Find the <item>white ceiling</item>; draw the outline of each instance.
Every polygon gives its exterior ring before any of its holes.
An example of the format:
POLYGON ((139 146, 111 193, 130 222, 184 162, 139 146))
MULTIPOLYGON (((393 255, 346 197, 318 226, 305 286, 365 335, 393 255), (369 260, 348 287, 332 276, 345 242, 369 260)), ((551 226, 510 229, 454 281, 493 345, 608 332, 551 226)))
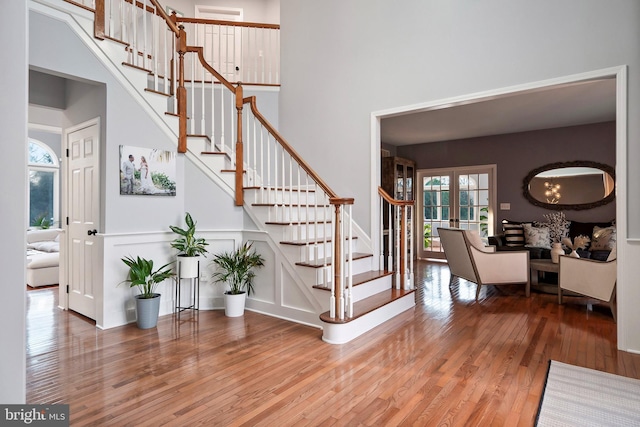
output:
POLYGON ((616 81, 614 78, 562 85, 547 88, 505 95, 494 99, 445 108, 433 109, 428 111, 410 112, 381 120, 381 141, 386 144, 395 145, 408 145, 528 131, 611 121, 615 120, 616 106, 616 81))

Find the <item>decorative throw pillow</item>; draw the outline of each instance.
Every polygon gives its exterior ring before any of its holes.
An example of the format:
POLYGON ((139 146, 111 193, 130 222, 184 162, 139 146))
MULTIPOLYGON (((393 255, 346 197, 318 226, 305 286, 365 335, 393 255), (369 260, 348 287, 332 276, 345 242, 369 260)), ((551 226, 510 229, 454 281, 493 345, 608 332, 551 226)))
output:
POLYGON ((550 235, 549 228, 545 227, 536 227, 531 224, 523 224, 524 233, 525 237, 525 247, 535 247, 549 249, 551 248, 550 243, 550 235))
POLYGON ((485 246, 485 245, 477 231, 467 230, 465 230, 465 233, 470 244, 477 249, 483 252, 489 252, 493 251, 489 247, 485 246))
POLYGON ((556 243, 561 242, 564 237, 569 237, 569 233, 571 224, 571 221, 566 220, 565 214, 562 212, 555 212, 543 215, 547 221, 544 223, 533 223, 538 227, 547 227, 549 230, 551 243, 556 243))
POLYGON ((505 237, 505 245, 511 247, 524 246, 525 242, 524 233, 523 227, 521 223, 517 223, 504 220, 503 223, 503 229, 505 237))
POLYGON ((616 227, 610 227, 602 228, 594 225, 590 248, 590 250, 611 250, 616 246, 617 236, 616 227))

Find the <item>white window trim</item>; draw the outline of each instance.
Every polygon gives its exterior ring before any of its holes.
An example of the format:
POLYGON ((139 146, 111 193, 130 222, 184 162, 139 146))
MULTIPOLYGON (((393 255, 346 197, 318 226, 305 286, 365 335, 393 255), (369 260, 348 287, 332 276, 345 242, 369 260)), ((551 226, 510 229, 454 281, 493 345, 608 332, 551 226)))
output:
MULTIPOLYGON (((27 169, 28 180, 31 171, 40 172, 53 172, 53 221, 52 226, 59 226, 59 219, 60 211, 59 207, 60 191, 60 162, 55 152, 44 142, 29 137, 28 141, 28 145, 32 143, 36 144, 49 153, 53 162, 51 165, 47 164, 34 163, 28 162, 27 169)), ((31 202, 27 203, 27 218, 31 219, 31 202)))

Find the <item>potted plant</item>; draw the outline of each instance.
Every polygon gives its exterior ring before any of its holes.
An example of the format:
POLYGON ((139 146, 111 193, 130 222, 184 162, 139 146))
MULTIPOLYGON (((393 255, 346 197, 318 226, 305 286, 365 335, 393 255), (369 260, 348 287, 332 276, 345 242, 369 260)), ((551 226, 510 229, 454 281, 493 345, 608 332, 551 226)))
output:
POLYGON ((171 246, 179 251, 178 256, 178 264, 179 278, 194 278, 199 276, 199 255, 203 255, 207 253, 206 247, 208 244, 204 238, 195 238, 196 224, 188 211, 185 216, 186 230, 176 226, 170 226, 170 229, 180 236, 172 241, 171 246))
POLYGON ((165 280, 173 276, 172 270, 168 267, 170 263, 164 265, 155 270, 153 260, 149 260, 139 257, 134 258, 130 256, 121 259, 129 268, 128 279, 121 283, 129 283, 130 287, 138 287, 140 293, 135 296, 136 302, 137 324, 140 329, 146 329, 156 327, 159 313, 160 299, 161 295, 155 292, 158 285, 165 280))
POLYGON ((216 269, 212 277, 215 282, 225 283, 228 287, 224 294, 225 302, 225 314, 229 317, 235 317, 243 315, 247 295, 250 295, 253 290, 253 279, 255 275, 252 268, 264 266, 264 258, 252 248, 252 243, 246 242, 236 250, 224 252, 215 256, 212 262, 215 264, 216 269))

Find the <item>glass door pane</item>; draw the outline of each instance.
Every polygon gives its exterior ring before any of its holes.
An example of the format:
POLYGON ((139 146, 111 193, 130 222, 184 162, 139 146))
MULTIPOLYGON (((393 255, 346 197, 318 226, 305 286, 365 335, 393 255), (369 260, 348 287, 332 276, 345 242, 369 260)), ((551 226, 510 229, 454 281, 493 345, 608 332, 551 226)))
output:
POLYGON ((426 174, 418 173, 418 181, 421 187, 422 193, 419 202, 419 211, 422 215, 422 220, 420 230, 422 237, 420 240, 422 244, 418 251, 419 257, 433 257, 440 258, 444 257, 437 232, 437 227, 449 227, 450 222, 451 202, 451 194, 450 185, 452 181, 450 175, 446 174, 426 174))
POLYGON ((417 187, 421 193, 417 198, 417 213, 422 216, 422 221, 418 220, 417 229, 418 235, 423 234, 422 244, 418 243, 421 239, 416 239, 418 256, 422 258, 444 258, 444 254, 440 244, 437 228, 444 228, 453 227, 477 231, 484 240, 494 231, 491 223, 494 200, 494 171, 493 167, 469 167, 447 170, 443 169, 431 170, 419 170, 417 176, 417 187))
POLYGON ((401 163, 396 166, 396 190, 395 199, 400 200, 404 200, 405 186, 405 178, 404 167, 401 163))
POLYGON ((457 226, 464 229, 475 230, 485 239, 488 237, 489 199, 489 172, 480 172, 482 173, 459 174, 457 179, 458 185, 459 211, 458 210, 457 226))

